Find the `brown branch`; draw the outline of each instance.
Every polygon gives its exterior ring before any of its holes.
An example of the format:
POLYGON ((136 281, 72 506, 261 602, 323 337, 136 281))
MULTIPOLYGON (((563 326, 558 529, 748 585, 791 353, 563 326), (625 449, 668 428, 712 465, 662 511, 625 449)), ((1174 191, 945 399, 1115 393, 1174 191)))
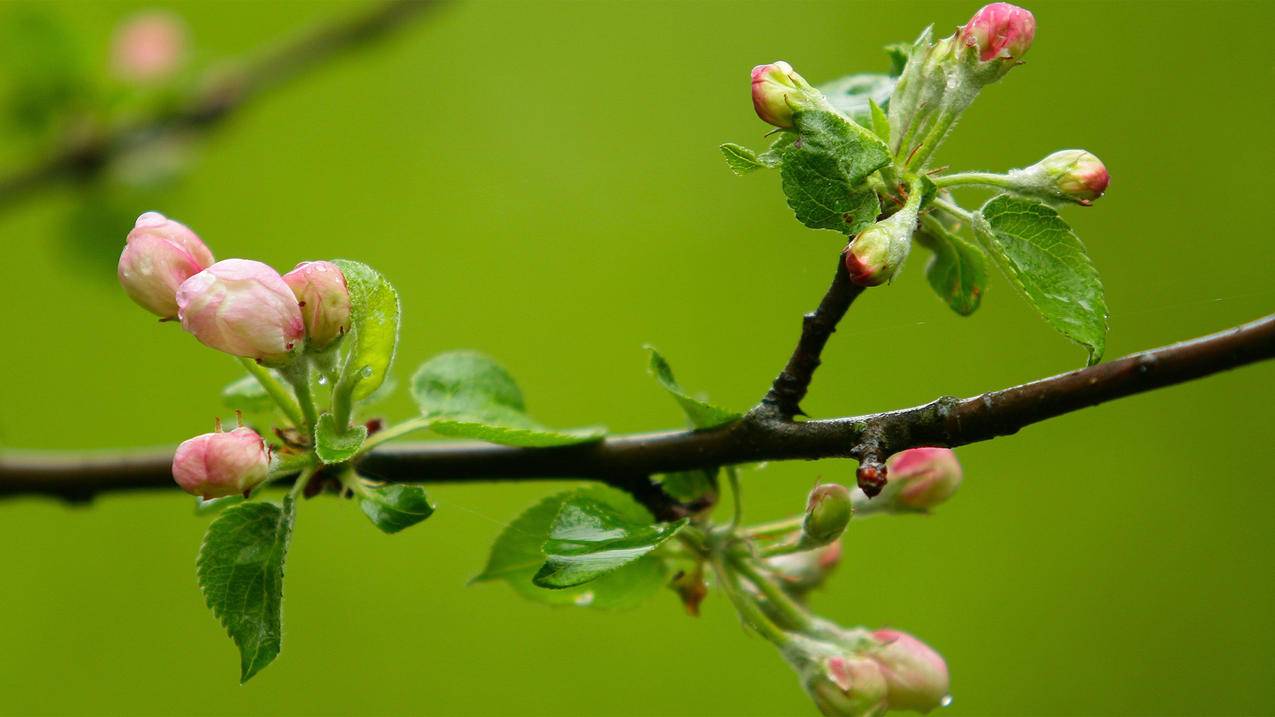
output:
POLYGON ((210 72, 198 91, 183 103, 132 123, 89 133, 30 165, 0 177, 0 208, 10 205, 58 180, 67 178, 90 179, 119 155, 178 131, 209 131, 220 125, 235 111, 262 94, 321 66, 331 60, 386 35, 423 11, 440 4, 440 0, 389 0, 357 14, 315 29, 228 72, 223 69, 210 72))
POLYGON ((806 415, 799 406, 801 400, 805 397, 815 371, 821 363, 821 353, 830 337, 854 300, 863 292, 864 288, 851 282, 842 256, 838 256, 833 281, 815 311, 804 315, 801 336, 785 367, 777 377, 759 407, 759 412, 783 419, 790 419, 798 415, 806 415))
MULTIPOLYGON (((373 450, 358 466, 369 477, 387 481, 425 483, 515 480, 594 479, 630 490, 652 503, 649 475, 749 462, 840 457, 863 458, 867 439, 882 456, 920 445, 958 446, 1014 433, 1024 426, 1111 400, 1183 382, 1275 357, 1275 314, 1263 319, 1195 340, 1134 354, 1114 361, 966 399, 943 398, 923 406, 855 417, 793 422, 755 413, 718 429, 622 435, 591 444, 548 448, 520 448, 478 443, 432 442, 386 445, 373 450)), ((131 455, 0 455, 0 497, 29 494, 83 501, 101 492, 174 487, 170 474, 171 449, 131 455)))

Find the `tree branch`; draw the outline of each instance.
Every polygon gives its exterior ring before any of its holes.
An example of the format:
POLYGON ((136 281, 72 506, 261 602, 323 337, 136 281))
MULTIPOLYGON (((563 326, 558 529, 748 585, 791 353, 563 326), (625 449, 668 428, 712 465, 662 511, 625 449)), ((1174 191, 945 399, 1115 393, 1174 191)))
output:
POLYGON ((66 178, 89 179, 119 155, 179 131, 214 129, 250 100, 304 74, 345 53, 386 35, 423 11, 441 4, 440 0, 389 0, 362 12, 315 29, 244 64, 234 71, 215 70, 209 74, 201 89, 183 103, 132 123, 88 134, 30 165, 0 178, 0 208, 7 206, 58 180, 66 178))
POLYGON ((854 300, 863 292, 864 288, 851 282, 842 256, 838 255, 833 281, 815 311, 804 315, 801 336, 785 367, 777 377, 759 407, 759 412, 783 419, 790 419, 798 415, 806 415, 800 408, 799 403, 805 397, 815 371, 821 363, 821 353, 830 337, 854 300))
MULTIPOLYGON (((865 440, 883 456, 921 445, 957 446, 1011 434, 1028 425, 1111 400, 1183 382, 1275 357, 1275 314, 1260 320, 1198 339, 1127 356, 1111 362, 964 399, 942 398, 923 406, 855 417, 794 422, 754 413, 718 429, 619 435, 592 444, 546 448, 521 448, 469 442, 389 444, 376 448, 358 466, 365 475, 382 481, 423 483, 515 480, 594 479, 632 491, 649 504, 656 502, 648 475, 752 462, 837 457, 864 458, 865 440)), ((64 455, 0 455, 0 496, 43 495, 83 501, 103 492, 175 487, 170 475, 171 449, 134 454, 64 455)))

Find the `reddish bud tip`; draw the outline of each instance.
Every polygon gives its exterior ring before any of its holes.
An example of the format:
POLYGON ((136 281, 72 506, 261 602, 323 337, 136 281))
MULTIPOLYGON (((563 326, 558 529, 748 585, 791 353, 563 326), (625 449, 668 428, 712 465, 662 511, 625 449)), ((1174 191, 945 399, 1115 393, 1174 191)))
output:
POLYGON ((877 496, 885 488, 887 481, 887 469, 884 465, 873 463, 865 463, 860 466, 856 472, 857 485, 861 491, 870 498, 877 496))
POLYGON ((778 61, 773 63, 754 67, 751 73, 751 86, 753 103, 757 115, 764 121, 774 126, 786 129, 794 126, 794 112, 801 104, 809 102, 808 95, 815 90, 786 62, 778 61))
POLYGON ((1036 24, 1033 14, 1027 10, 1009 3, 997 2, 985 6, 975 13, 961 31, 961 40, 968 46, 977 50, 981 61, 986 62, 996 59, 1018 60, 1026 54, 1034 39, 1036 24))

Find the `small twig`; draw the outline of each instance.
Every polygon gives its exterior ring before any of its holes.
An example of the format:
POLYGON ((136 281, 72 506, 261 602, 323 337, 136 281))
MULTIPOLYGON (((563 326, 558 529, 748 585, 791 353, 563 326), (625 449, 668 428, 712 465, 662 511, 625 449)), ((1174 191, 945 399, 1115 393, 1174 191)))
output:
MULTIPOLYGON (((663 506, 662 516, 676 510, 649 475, 764 461, 852 457, 866 434, 876 433, 879 456, 918 446, 957 446, 1015 433, 1025 426, 1104 402, 1168 386, 1275 357, 1275 319, 1274 315, 1219 333, 1018 386, 962 399, 944 398, 922 406, 854 417, 794 422, 754 414, 717 429, 612 436, 596 443, 546 448, 521 448, 473 442, 391 444, 378 447, 362 460, 358 470, 380 481, 421 483, 517 480, 593 479, 631 491, 648 505, 663 506)), ((44 495, 82 501, 102 492, 175 488, 170 473, 172 449, 135 454, 65 455, 0 455, 0 496, 44 495)))
POLYGON ((347 52, 388 34, 422 11, 441 4, 440 0, 389 0, 370 9, 313 30, 246 63, 234 71, 214 70, 186 102, 131 123, 90 133, 27 166, 0 177, 0 209, 5 207, 60 179, 92 177, 118 155, 183 131, 209 131, 221 125, 231 114, 254 98, 304 74, 347 52))
POLYGON ((855 299, 863 292, 864 288, 851 282, 842 257, 838 256, 833 281, 815 311, 804 315, 801 336, 790 358, 759 405, 758 410, 786 420, 798 415, 805 415, 799 405, 807 392, 815 371, 821 363, 821 353, 830 337, 855 299))

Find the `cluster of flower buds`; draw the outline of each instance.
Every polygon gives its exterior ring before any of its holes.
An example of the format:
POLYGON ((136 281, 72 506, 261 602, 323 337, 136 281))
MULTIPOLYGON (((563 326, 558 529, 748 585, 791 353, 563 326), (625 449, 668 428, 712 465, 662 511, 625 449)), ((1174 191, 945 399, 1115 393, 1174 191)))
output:
POLYGON ((1101 160, 1090 152, 1071 148, 1053 153, 1031 166, 1010 171, 1006 178, 1010 188, 1017 192, 1034 196, 1050 201, 1071 201, 1087 206, 1105 193, 1110 181, 1109 173, 1101 160))
POLYGON ((118 265, 118 277, 127 294, 142 307, 166 320, 179 318, 184 329, 211 348, 277 368, 291 362, 304 345, 314 352, 326 349, 349 330, 351 302, 343 273, 331 262, 304 262, 283 276, 264 263, 239 258, 215 262, 210 251, 190 229, 153 211, 140 216, 129 235, 118 265))
POLYGON ((947 448, 935 447, 921 447, 905 450, 893 455, 886 462, 886 484, 880 494, 871 499, 859 502, 859 510, 865 513, 885 512, 904 513, 927 512, 954 496, 963 478, 962 468, 954 452, 947 448))
POLYGON ((202 434, 181 443, 174 454, 172 473, 177 483, 187 492, 208 499, 223 497, 246 493, 268 478, 270 463, 270 452, 263 438, 253 429, 241 426, 223 433, 218 422, 217 430, 211 433, 202 434))
POLYGON ((769 124, 785 129, 794 127, 794 113, 809 109, 828 109, 829 105, 825 97, 811 85, 786 62, 778 61, 754 67, 751 74, 752 100, 758 117, 769 124))
POLYGON ((824 626, 825 633, 819 637, 794 636, 784 650, 785 656, 797 671, 808 694, 825 717, 873 717, 885 714, 889 710, 912 710, 924 713, 947 703, 950 684, 949 675, 944 659, 931 648, 908 634, 888 629, 873 632, 840 630, 834 626, 824 626))

